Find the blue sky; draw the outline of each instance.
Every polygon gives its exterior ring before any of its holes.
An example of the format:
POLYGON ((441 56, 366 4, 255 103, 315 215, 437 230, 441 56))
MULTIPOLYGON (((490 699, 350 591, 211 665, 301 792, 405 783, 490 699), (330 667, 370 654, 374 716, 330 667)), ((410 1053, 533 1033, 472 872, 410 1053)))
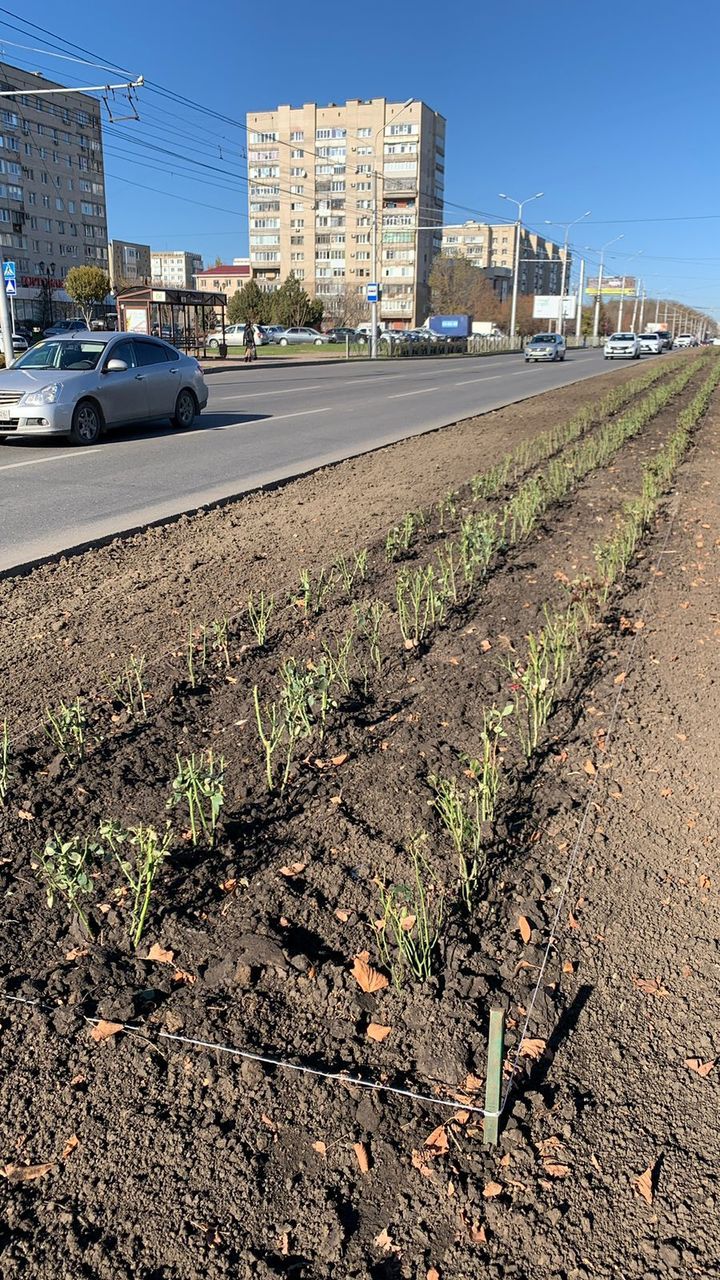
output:
MULTIPOLYGON (((593 215, 570 233, 575 251, 623 236, 607 253, 608 270, 640 274, 650 293, 673 297, 720 315, 720 106, 717 95, 720 6, 713 0, 681 6, 674 0, 608 7, 583 0, 557 0, 549 5, 520 0, 450 6, 424 0, 408 5, 311 2, 201 5, 184 0, 133 1, 74 10, 93 19, 80 22, 54 0, 34 0, 32 6, 4 0, 0 28, 4 60, 52 74, 69 85, 100 83, 108 74, 14 46, 47 47, 48 40, 66 41, 242 124, 246 111, 305 101, 341 101, 354 97, 421 98, 447 118, 446 219, 513 216, 498 191, 521 199, 541 189, 546 195, 527 209, 527 222, 552 235, 544 220, 567 222, 590 209, 593 215)), ((247 212, 243 129, 145 89, 139 94, 140 121, 107 126, 105 140, 110 234, 150 243, 155 247, 196 249, 209 262, 247 253, 247 212)), ((595 271, 597 252, 585 255, 595 271)))

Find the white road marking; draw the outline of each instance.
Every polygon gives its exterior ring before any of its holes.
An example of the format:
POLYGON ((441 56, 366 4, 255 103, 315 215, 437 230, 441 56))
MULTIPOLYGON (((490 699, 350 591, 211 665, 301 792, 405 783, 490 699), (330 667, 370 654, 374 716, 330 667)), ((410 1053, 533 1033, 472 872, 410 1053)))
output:
MULTIPOLYGON (((279 420, 330 412, 335 410, 336 406, 326 407, 306 410, 282 415, 269 415, 266 417, 248 418, 241 422, 225 424, 217 428, 211 428, 211 430, 225 430, 239 426, 246 426, 252 423, 264 421, 273 423, 279 420)), ((188 433, 185 438, 192 438, 193 433, 188 433)))
POLYGON ((58 460, 66 460, 87 457, 91 457, 101 451, 96 446, 91 450, 84 450, 77 452, 69 452, 59 455, 52 455, 29 459, 24 461, 5 464, 0 464, 0 471, 48 463, 58 460))
POLYGON ((281 390, 267 391, 257 388, 255 391, 227 396, 211 397, 212 404, 220 401, 233 400, 247 398, 256 398, 260 395, 264 396, 272 396, 294 394, 310 390, 321 389, 332 389, 335 384, 329 382, 326 384, 313 384, 309 386, 303 385, 299 387, 295 387, 281 390))
POLYGON ((404 393, 397 393, 387 397, 388 399, 399 398, 403 398, 420 394, 424 394, 441 389, 438 387, 431 387, 427 388, 422 388, 404 393))
POLYGON ((469 385, 472 383, 477 383, 492 380, 496 380, 505 376, 505 374, 499 374, 495 375, 492 375, 455 382, 455 386, 460 386, 469 385))

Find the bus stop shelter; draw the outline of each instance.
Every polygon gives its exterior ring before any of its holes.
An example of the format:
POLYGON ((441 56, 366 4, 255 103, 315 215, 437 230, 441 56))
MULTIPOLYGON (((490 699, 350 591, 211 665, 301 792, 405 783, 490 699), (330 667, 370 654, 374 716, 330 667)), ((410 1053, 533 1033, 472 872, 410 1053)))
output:
MULTIPOLYGON (((219 350, 221 355, 227 355, 225 336, 227 298, 225 294, 150 286, 134 286, 117 294, 118 327, 121 331, 148 334, 162 337, 179 349, 198 355, 207 356, 207 338, 209 332, 219 331, 222 335, 219 350)), ((218 348, 214 346, 213 355, 218 348)))

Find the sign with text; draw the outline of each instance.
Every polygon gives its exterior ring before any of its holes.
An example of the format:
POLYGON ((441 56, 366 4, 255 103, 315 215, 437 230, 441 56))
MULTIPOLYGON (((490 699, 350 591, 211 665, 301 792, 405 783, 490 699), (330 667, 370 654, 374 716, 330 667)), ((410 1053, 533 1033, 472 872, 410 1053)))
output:
POLYGON ((597 298, 598 294, 602 297, 636 297, 637 281, 635 277, 627 276, 603 276, 602 287, 599 287, 599 278, 589 278, 587 288, 587 293, 597 298))
MULTIPOLYGON (((533 302, 533 319, 543 319, 558 320, 560 312, 560 295, 535 295, 533 302)), ((577 299, 575 295, 566 295, 563 300, 563 308, 562 313, 564 319, 573 319, 576 314, 577 299)))

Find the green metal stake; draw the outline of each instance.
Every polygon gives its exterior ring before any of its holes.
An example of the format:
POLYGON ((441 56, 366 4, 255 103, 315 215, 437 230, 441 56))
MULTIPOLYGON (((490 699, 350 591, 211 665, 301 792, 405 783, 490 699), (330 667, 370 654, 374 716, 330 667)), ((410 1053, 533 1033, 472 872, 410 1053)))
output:
POLYGON ((504 1054, 505 1009, 493 1009, 490 1013, 485 1101, 486 1114, 483 1125, 484 1137, 484 1145, 496 1145, 498 1141, 499 1118, 499 1113, 502 1089, 502 1073, 504 1054))

